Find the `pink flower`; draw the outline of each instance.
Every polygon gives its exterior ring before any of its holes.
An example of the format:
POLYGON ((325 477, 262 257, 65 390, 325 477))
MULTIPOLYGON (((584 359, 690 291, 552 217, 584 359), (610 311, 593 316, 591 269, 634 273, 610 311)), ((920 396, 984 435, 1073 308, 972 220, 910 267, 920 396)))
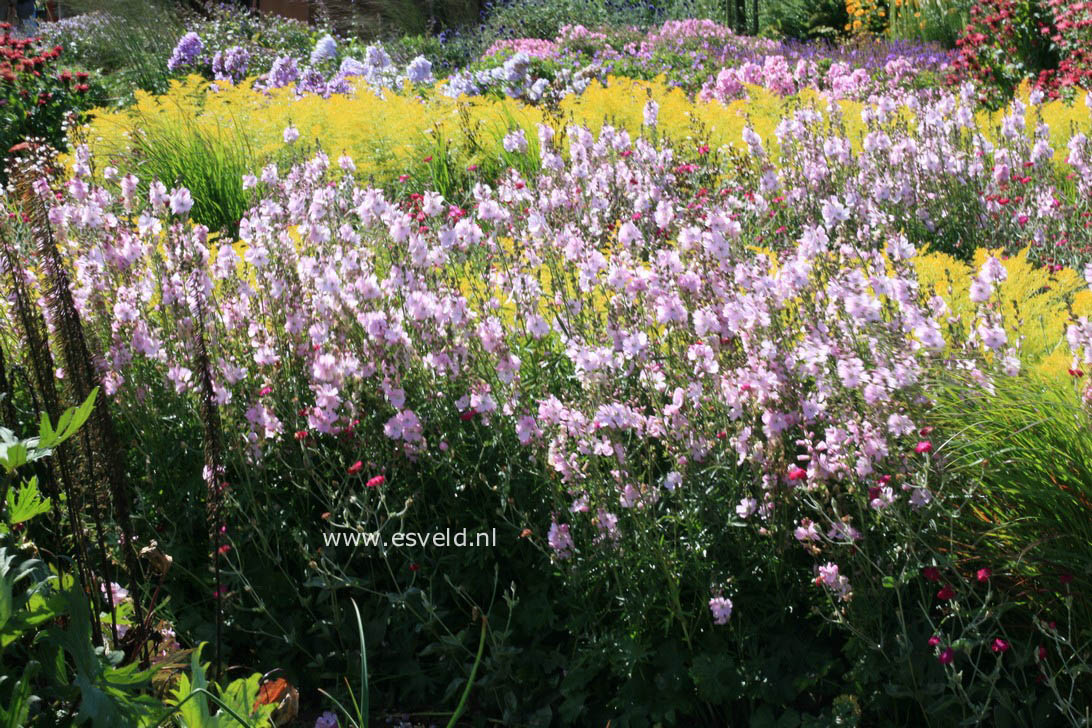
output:
POLYGON ((995 638, 991 646, 992 651, 996 653, 1002 653, 1008 650, 1010 646, 1008 642, 1001 638, 995 638))
POLYGON ((730 599, 723 597, 714 597, 709 600, 709 607, 713 616, 714 623, 720 625, 727 624, 732 612, 733 605, 730 599))
POLYGON ((953 662, 955 653, 951 647, 947 647, 942 651, 938 657, 938 661, 943 665, 947 665, 953 662))
POLYGON ((358 473, 362 470, 363 466, 362 461, 357 461, 348 467, 347 472, 350 475, 354 475, 358 473))
POLYGON ((946 585, 938 591, 936 595, 939 600, 946 601, 952 599, 956 593, 953 587, 946 585))
POLYGON ((929 638, 928 643, 930 647, 934 647, 940 644, 941 640, 939 636, 934 635, 929 638))
POLYGON ((170 205, 172 213, 181 216, 186 215, 193 206, 193 200, 188 188, 181 187, 174 190, 170 197, 170 205))
POLYGON ((796 481, 800 480, 805 479, 807 474, 805 470, 799 467, 792 467, 788 472, 787 478, 791 481, 796 481))
POLYGON ((938 568, 934 566, 929 566, 922 569, 922 574, 925 579, 931 582, 936 582, 940 580, 940 572, 938 568))
POLYGON ((547 540, 550 547, 554 550, 555 554, 560 561, 569 558, 572 554, 574 544, 568 524, 560 524, 554 521, 549 530, 547 540))
POLYGON ((919 441, 915 447, 915 452, 919 454, 924 454, 929 453, 933 450, 933 446, 931 442, 927 440, 922 440, 924 441, 919 441))
POLYGON ((385 476, 381 475, 376 475, 368 480, 366 483, 366 487, 372 488, 377 487, 381 485, 386 481, 385 476))
POLYGON ((977 571, 976 576, 978 582, 982 583, 988 581, 992 575, 991 569, 987 568, 982 568, 977 571))

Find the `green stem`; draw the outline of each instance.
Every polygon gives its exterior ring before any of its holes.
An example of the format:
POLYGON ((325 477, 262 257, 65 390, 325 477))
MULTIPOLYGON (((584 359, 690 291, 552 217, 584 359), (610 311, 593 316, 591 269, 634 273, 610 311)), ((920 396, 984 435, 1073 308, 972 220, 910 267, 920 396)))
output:
POLYGON ((483 656, 484 650, 487 627, 487 617, 483 614, 481 618, 482 622, 481 631, 477 653, 470 675, 459 702, 448 723, 446 728, 454 728, 458 719, 464 711, 483 656))

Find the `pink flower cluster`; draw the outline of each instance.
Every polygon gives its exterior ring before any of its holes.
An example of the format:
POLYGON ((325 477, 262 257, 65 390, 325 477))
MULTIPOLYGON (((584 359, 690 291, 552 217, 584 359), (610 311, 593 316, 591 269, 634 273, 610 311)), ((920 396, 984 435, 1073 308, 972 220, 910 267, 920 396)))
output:
POLYGON ((546 58, 554 58, 558 52, 558 46, 553 41, 533 38, 518 38, 516 39, 501 39, 494 42, 485 52, 482 57, 486 58, 503 53, 514 55, 520 52, 529 57, 546 58))
POLYGON ((845 62, 834 62, 824 74, 815 62, 809 59, 800 59, 792 68, 783 55, 767 55, 761 65, 750 61, 738 67, 722 69, 716 76, 704 85, 698 96, 703 101, 715 100, 725 103, 746 97, 745 85, 758 85, 782 96, 793 95, 806 88, 821 90, 833 99, 863 100, 882 92, 890 93, 902 88, 917 75, 918 70, 909 59, 902 57, 886 62, 883 77, 875 78, 864 68, 851 69, 845 62))
MULTIPOLYGON (((1049 156, 1017 132, 988 147, 974 126, 973 93, 915 107, 916 125, 903 126, 889 97, 866 109, 869 130, 860 152, 815 109, 799 108, 776 128, 782 154, 776 166, 754 129, 743 134, 757 175, 752 187, 695 188, 696 164, 681 164, 677 151, 605 124, 597 135, 582 127, 537 127, 542 173, 530 180, 510 169, 495 187, 477 183, 467 210, 431 192, 400 197, 355 182, 353 160, 319 155, 284 172, 271 163, 258 176, 265 192, 239 224, 239 240, 210 241, 207 229, 188 220, 192 196, 154 181, 143 200, 131 174, 114 183, 92 180, 86 149, 76 150, 76 174, 50 212, 50 220, 73 265, 76 304, 104 354, 100 364, 108 394, 138 408, 151 387, 191 399, 207 375, 228 430, 245 433, 231 452, 251 459, 309 437, 332 437, 370 416, 397 458, 442 456, 445 417, 507 432, 555 478, 571 507, 551 522, 549 542, 560 559, 594 548, 611 548, 625 536, 625 517, 674 498, 707 468, 720 464, 753 472, 755 488, 736 511, 757 529, 773 528, 775 512, 794 520, 800 546, 816 552, 860 542, 864 528, 840 517, 832 501, 840 483, 868 483, 869 512, 879 519, 894 509, 928 507, 929 490, 907 477, 933 448, 922 446, 929 401, 923 381, 942 370, 956 369, 988 388, 992 379, 1019 371, 1018 353, 988 295, 1002 274, 993 260, 975 275, 979 316, 967 332, 952 327, 944 300, 921 289, 913 265, 915 228, 928 240, 954 212, 945 195, 959 188, 995 244, 1036 239, 1046 245, 1067 229, 1049 156), (538 374, 544 360, 568 373, 555 383, 538 374), (1018 183, 1022 200, 999 204, 999 193, 1018 183), (210 371, 194 354, 203 335, 210 371)), ((819 583, 843 600, 852 593, 848 579, 832 560, 818 569, 819 583)), ((1068 344, 1092 362, 1092 323, 1071 326, 1068 344)), ((1026 111, 1017 104, 1006 117, 1005 128, 1022 129, 1026 111)), ((1083 140, 1071 149, 1074 167, 1088 164, 1083 140)), ((716 602, 713 616, 726 619, 730 605, 716 602)))

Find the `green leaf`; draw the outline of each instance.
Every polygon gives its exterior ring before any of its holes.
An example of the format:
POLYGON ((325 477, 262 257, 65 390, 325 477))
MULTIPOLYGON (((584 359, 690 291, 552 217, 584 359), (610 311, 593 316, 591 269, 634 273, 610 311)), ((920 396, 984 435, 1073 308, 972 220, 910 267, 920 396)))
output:
POLYGON ((32 678, 37 670, 38 664, 30 661, 26 666, 19 681, 12 690, 10 703, 6 706, 0 705, 0 728, 22 728, 26 723, 29 717, 30 707, 33 697, 31 693, 32 678))
POLYGON ((9 474, 29 461, 29 456, 30 452, 27 445, 21 441, 11 442, 5 441, 0 444, 0 463, 9 474))
POLYGON ((6 500, 7 504, 9 521, 12 525, 28 521, 35 517, 49 512, 51 505, 50 498, 43 498, 40 493, 36 476, 27 481, 17 490, 13 488, 8 491, 6 500))
POLYGON ((61 414, 55 429, 50 425, 47 414, 43 413, 40 427, 38 447, 46 449, 54 448, 73 436, 91 415, 99 389, 96 387, 78 408, 70 408, 61 414))

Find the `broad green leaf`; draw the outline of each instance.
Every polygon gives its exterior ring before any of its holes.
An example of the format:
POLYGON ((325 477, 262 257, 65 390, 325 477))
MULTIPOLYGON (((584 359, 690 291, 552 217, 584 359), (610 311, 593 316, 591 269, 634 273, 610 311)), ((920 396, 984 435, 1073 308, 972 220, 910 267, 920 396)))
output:
POLYGON ((43 413, 40 425, 39 442, 39 448, 54 448, 73 436, 91 415, 98 392, 97 386, 78 408, 70 408, 60 415, 56 428, 51 426, 47 415, 43 413))
POLYGON ((28 521, 35 517, 49 512, 51 505, 50 498, 43 498, 40 493, 36 476, 27 481, 17 490, 13 488, 9 490, 6 498, 10 524, 15 524, 28 521))

